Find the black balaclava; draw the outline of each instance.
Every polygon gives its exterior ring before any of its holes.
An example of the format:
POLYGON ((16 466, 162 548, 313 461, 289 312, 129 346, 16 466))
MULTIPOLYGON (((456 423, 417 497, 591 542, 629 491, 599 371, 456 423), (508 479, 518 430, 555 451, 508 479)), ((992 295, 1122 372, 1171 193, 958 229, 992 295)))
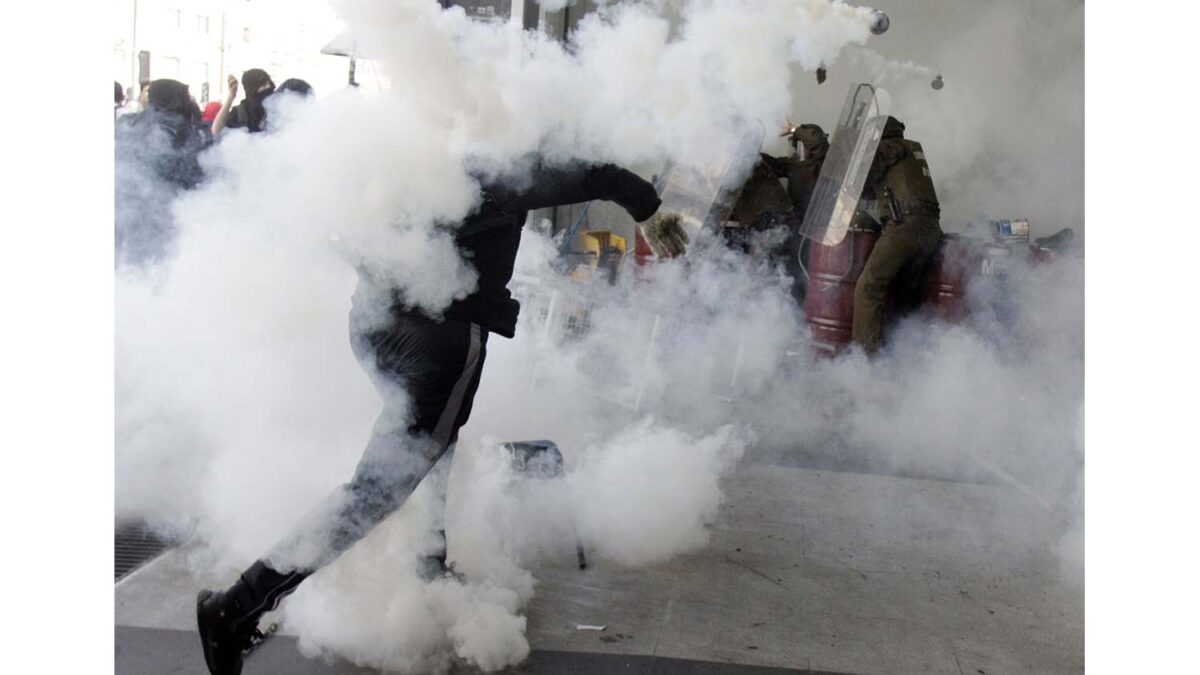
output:
POLYGON ((255 98, 260 99, 270 94, 275 89, 274 84, 269 75, 263 70, 255 68, 243 72, 242 79, 242 84, 246 98, 255 98), (270 88, 260 91, 265 83, 270 88))
POLYGON ((187 84, 171 79, 153 80, 149 85, 147 93, 149 111, 163 124, 171 130, 177 144, 187 141, 200 123, 201 113, 198 106, 191 96, 187 84))
POLYGON ((160 178, 183 188, 193 187, 202 179, 203 175, 196 158, 196 153, 204 147, 204 139, 201 133, 201 113, 198 106, 191 96, 186 84, 172 79, 158 79, 149 83, 147 91, 147 110, 137 115, 131 124, 141 131, 134 137, 143 140, 147 138, 144 134, 156 128, 167 133, 171 147, 171 152, 154 144, 147 144, 142 160, 149 163, 160 178))
POLYGON ((175 113, 182 116, 187 117, 193 104, 187 85, 181 82, 170 79, 159 79, 151 82, 148 89, 147 95, 149 106, 155 110, 175 113))
POLYGON ((283 92, 292 92, 305 97, 309 97, 313 96, 312 87, 304 80, 297 78, 289 78, 281 83, 275 90, 276 93, 283 92))
POLYGON ((255 68, 244 71, 241 82, 246 99, 241 103, 246 113, 247 129, 252 132, 258 132, 263 130, 266 113, 262 104, 263 99, 275 91, 275 86, 268 73, 260 69, 255 68), (264 85, 270 86, 259 91, 264 85))

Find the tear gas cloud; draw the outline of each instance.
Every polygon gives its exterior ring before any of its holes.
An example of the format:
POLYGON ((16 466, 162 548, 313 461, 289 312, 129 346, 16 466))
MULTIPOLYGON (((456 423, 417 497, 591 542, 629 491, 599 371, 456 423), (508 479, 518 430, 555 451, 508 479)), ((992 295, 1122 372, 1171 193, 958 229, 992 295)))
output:
POLYGON ((906 124, 906 136, 923 143, 942 205, 942 228, 961 232, 970 221, 992 218, 1029 218, 1039 237, 1069 226, 1084 236, 1084 3, 1080 0, 1008 0, 1001 2, 970 0, 942 3, 897 0, 879 5, 891 17, 891 30, 862 46, 852 46, 829 73, 829 80, 819 87, 811 76, 793 78, 793 122, 817 122, 830 131, 840 111, 841 101, 822 89, 844 90, 851 82, 870 81, 890 91, 894 114, 906 124), (945 88, 936 91, 929 85, 937 74, 943 75, 945 88))
MULTIPOLYGON (((835 73, 870 38, 871 10, 820 0, 614 3, 580 21, 570 49, 512 26, 475 23, 428 0, 334 3, 365 53, 375 54, 394 86, 376 97, 348 90, 313 103, 284 102, 268 135, 231 132, 202 157, 208 182, 170 202, 171 237, 162 260, 121 262, 117 269, 117 513, 200 535, 207 547, 194 560, 207 571, 231 575, 273 545, 306 511, 352 474, 381 402, 348 348, 347 317, 351 296, 398 286, 410 303, 435 311, 471 291, 476 278, 439 223, 456 222, 478 205, 478 178, 510 173, 530 155, 616 162, 649 176, 667 159, 711 163, 718 139, 773 125, 825 104, 836 113, 846 91, 804 90, 797 79, 824 63, 835 73)), ((650 564, 701 547, 721 501, 720 480, 746 454, 853 453, 867 466, 1007 481, 1026 490, 1071 529, 1079 520, 1082 449, 1082 265, 1032 270, 1000 295, 1015 307, 1008 316, 979 312, 970 325, 949 327, 914 320, 899 326, 893 351, 871 365, 857 357, 813 363, 799 312, 775 268, 700 241, 689 264, 667 263, 616 284, 579 288, 550 270, 555 244, 526 228, 513 289, 524 306, 516 340, 492 339, 475 409, 458 445, 446 515, 451 557, 472 581, 420 583, 413 568, 441 514, 424 484, 405 508, 299 590, 282 608, 303 649, 404 672, 444 671, 455 659, 496 671, 528 654, 521 608, 533 595, 535 562, 571 553, 577 535, 593 557, 615 564, 650 564), (499 440, 554 439, 567 457, 566 481, 519 481, 495 450, 499 440), (543 317, 552 297, 562 318, 575 308, 591 329, 569 335, 543 317)), ((992 138, 968 120, 939 137, 920 115, 1003 117, 973 100, 946 97, 926 106, 899 76, 895 98, 914 137, 926 144, 944 204, 957 204, 983 186, 1003 186, 992 203, 1030 215, 1081 210, 1081 197, 1014 193, 1006 173, 968 143, 992 138)), ((1006 29, 1011 9, 978 8, 979 33, 1006 29)), ((954 93, 962 76, 945 67, 946 92, 931 92, 925 73, 919 97, 954 93)), ((1055 111, 1057 131, 1072 130, 1069 112, 1055 111)), ((903 11, 892 14, 891 40, 900 40, 903 11)), ((947 39, 944 64, 968 43, 947 39)), ((1051 75, 1078 89, 1081 71, 1051 75)))

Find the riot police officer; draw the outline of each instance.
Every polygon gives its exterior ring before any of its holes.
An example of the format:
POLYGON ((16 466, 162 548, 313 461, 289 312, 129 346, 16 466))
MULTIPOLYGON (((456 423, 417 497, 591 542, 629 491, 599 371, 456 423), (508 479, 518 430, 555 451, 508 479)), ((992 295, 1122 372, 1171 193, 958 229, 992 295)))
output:
POLYGON ((785 270, 793 280, 791 292, 798 303, 803 303, 807 288, 807 277, 803 266, 807 264, 809 241, 800 236, 799 228, 813 195, 816 183, 830 146, 828 136, 820 126, 815 124, 803 124, 796 126, 790 124, 781 136, 788 137, 794 152, 788 157, 774 157, 762 154, 762 164, 773 174, 786 177, 786 188, 787 206, 783 209, 787 217, 781 219, 788 225, 786 238, 776 253, 782 259, 785 270))
POLYGON ((942 233, 939 222, 940 208, 924 152, 920 143, 904 138, 905 125, 892 116, 886 122, 880 143, 868 177, 866 194, 874 194, 883 227, 881 235, 865 265, 855 287, 852 339, 869 354, 877 352, 881 344, 884 315, 889 292, 897 278, 904 274, 919 274, 936 251, 942 233))
MULTIPOLYGON (((798 126, 789 126, 782 135, 788 138, 794 152, 789 157, 776 157, 764 154, 742 193, 743 198, 749 193, 760 197, 751 204, 740 198, 734 209, 735 218, 746 212, 757 214, 768 209, 779 211, 792 211, 798 220, 802 220, 813 192, 821 168, 829 149, 829 138, 818 124, 802 124, 798 126), (786 193, 789 203, 782 202, 779 193, 771 191, 767 200, 758 195, 764 190, 749 190, 768 175, 774 178, 786 178, 786 193), (751 206, 756 207, 753 211, 748 210, 751 206)), ((743 225, 751 224, 743 221, 743 225)))
POLYGON ((788 135, 795 152, 788 162, 787 171, 787 192, 797 215, 802 220, 809 204, 818 177, 830 146, 828 136, 820 126, 815 124, 802 124, 792 128, 788 135))

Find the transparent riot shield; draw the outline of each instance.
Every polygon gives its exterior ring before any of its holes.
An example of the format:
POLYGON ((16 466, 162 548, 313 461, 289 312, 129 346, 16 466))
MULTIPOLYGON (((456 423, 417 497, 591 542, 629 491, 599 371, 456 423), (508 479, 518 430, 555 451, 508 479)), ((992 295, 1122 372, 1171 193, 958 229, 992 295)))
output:
POLYGON ((847 233, 856 209, 886 121, 890 106, 889 98, 884 90, 876 90, 871 84, 858 84, 851 89, 835 131, 801 227, 801 236, 827 246, 839 244, 847 233))
POLYGON ((670 160, 655 180, 662 203, 660 210, 679 212, 686 228, 694 235, 700 230, 717 228, 727 219, 740 190, 758 158, 765 132, 762 124, 752 126, 739 136, 723 144, 715 144, 678 161, 670 160))

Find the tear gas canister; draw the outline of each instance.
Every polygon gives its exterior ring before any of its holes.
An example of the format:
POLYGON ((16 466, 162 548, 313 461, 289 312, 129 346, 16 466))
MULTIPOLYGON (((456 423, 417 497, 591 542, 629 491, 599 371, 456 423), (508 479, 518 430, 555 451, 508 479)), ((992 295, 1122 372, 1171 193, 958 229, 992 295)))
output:
POLYGON ((886 32, 890 26, 890 19, 887 14, 879 10, 872 10, 871 15, 871 23, 870 30, 873 35, 881 35, 886 32))

